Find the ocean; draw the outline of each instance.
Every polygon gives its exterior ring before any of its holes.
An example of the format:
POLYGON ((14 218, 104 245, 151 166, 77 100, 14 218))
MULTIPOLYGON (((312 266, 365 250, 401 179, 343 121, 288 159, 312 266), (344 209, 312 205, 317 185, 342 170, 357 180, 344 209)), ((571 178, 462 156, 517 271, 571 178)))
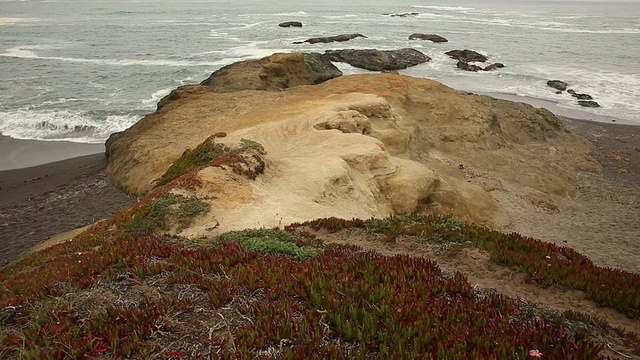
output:
MULTIPOLYGON (((459 1, 381 0, 325 1, 292 0, 276 1, 207 0, 187 1, 153 0, 28 0, 24 1, 0 1, 0 133, 18 139, 61 140, 90 143, 102 143, 111 133, 124 130, 155 109, 157 101, 179 85, 199 83, 220 67, 237 61, 260 58, 276 52, 323 52, 328 49, 373 48, 385 50, 412 47, 433 58, 430 62, 400 71, 401 74, 433 79, 457 89, 483 93, 547 105, 557 112, 586 119, 640 125, 640 75, 638 56, 640 52, 640 2, 464 0, 459 1), (497 71, 473 73, 460 70, 444 52, 453 49, 471 49, 487 55, 490 63, 501 62, 507 66, 497 71), (565 80, 577 92, 590 94, 602 107, 593 109, 578 107, 576 99, 565 93, 558 95, 545 82, 551 79, 565 80), (362 33, 368 38, 328 44, 292 44, 312 37, 337 35, 347 33, 362 33), (450 42, 437 44, 408 38, 411 33, 440 34, 450 42), (303 28, 279 28, 282 21, 301 21, 303 28), (413 12, 419 15, 403 17, 387 15, 413 12)), ((368 72, 345 64, 335 64, 346 74, 368 72)))

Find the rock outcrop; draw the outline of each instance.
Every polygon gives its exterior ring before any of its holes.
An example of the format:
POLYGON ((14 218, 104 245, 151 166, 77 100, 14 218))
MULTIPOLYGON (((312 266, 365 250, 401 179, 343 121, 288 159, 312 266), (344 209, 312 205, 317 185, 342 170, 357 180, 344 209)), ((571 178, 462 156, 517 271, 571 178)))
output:
MULTIPOLYGON (((330 62, 326 56, 316 53, 293 53, 289 54, 275 54, 259 60, 249 60, 235 63, 224 67, 218 70, 200 84, 207 86, 216 92, 232 92, 242 90, 281 90, 293 86, 318 84, 335 77, 341 76, 342 72, 330 62)), ((180 94, 171 92, 167 99, 173 99, 180 94)), ((160 100, 158 107, 162 107, 167 98, 160 100)))
POLYGON ((361 68, 372 71, 388 71, 399 70, 426 62, 430 60, 428 56, 417 50, 409 48, 395 50, 387 50, 365 49, 328 50, 324 53, 331 61, 340 62, 345 62, 355 67, 361 68))
POLYGON ((411 40, 427 40, 436 43, 440 43, 447 42, 449 41, 445 38, 439 35, 433 34, 425 34, 415 33, 410 35, 408 39, 411 40))
POLYGON ((470 50, 464 49, 466 50, 452 50, 445 53, 447 55, 452 58, 466 63, 471 62, 485 62, 489 59, 487 57, 477 52, 470 50))
POLYGON ((326 37, 322 37, 310 38, 302 42, 295 42, 298 43, 308 43, 312 44, 319 43, 342 42, 351 40, 357 38, 368 38, 364 35, 357 33, 353 34, 343 34, 334 36, 326 37))
POLYGON ((279 24, 279 27, 302 27, 303 25, 301 22, 297 21, 286 21, 288 22, 283 22, 279 24))
POLYGON ((188 147, 192 149, 215 133, 224 132, 226 137, 215 140, 231 147, 248 140, 261 144, 266 152, 264 172, 254 180, 223 167, 203 167, 193 175, 198 180, 189 187, 175 185, 170 191, 211 202, 212 212, 196 219, 195 224, 179 233, 186 236, 209 236, 232 229, 279 226, 322 217, 359 218, 379 217, 416 211, 454 214, 466 220, 499 228, 509 223, 509 215, 493 197, 494 192, 529 201, 545 209, 552 209, 555 200, 574 195, 576 174, 580 171, 598 171, 597 163, 587 155, 592 148, 589 142, 564 130, 559 120, 548 111, 527 105, 456 91, 434 81, 391 74, 339 76, 315 86, 298 86, 279 91, 249 90, 219 93, 204 85, 183 86, 175 90, 158 110, 108 141, 108 175, 115 185, 132 194, 149 194, 157 180, 188 147))

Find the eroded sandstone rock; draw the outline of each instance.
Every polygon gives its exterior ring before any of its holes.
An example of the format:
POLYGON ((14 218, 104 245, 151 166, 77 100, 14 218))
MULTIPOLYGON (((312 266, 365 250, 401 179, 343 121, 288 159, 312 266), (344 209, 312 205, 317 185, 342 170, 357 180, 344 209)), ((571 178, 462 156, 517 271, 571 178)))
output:
POLYGON ((114 184, 130 193, 142 195, 151 192, 154 183, 187 148, 194 148, 214 133, 223 132, 228 136, 214 140, 233 147, 246 138, 264 146, 264 171, 255 180, 221 167, 205 167, 196 174, 202 183, 196 189, 176 188, 170 190, 211 202, 212 211, 181 232, 185 236, 210 236, 232 229, 279 226, 323 217, 358 218, 382 217, 416 211, 454 214, 467 221, 497 227, 509 224, 509 215, 491 195, 495 192, 522 192, 521 197, 552 208, 555 200, 576 194, 576 174, 581 171, 598 171, 598 163, 587 154, 593 149, 589 142, 564 130, 559 120, 548 111, 523 104, 474 95, 454 90, 434 81, 391 74, 369 74, 338 77, 314 86, 297 86, 278 91, 247 90, 221 93, 200 85, 181 87, 159 109, 109 141, 108 175, 114 184))

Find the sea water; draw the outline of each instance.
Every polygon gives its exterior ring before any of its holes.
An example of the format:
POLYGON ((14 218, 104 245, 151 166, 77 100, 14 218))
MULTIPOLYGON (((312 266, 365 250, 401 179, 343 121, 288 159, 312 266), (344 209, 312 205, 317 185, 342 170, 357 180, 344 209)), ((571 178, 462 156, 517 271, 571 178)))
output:
MULTIPOLYGON (((111 133, 124 130, 155 109, 157 101, 179 85, 199 83, 220 67, 241 60, 260 58, 276 52, 323 52, 328 49, 360 48, 393 49, 412 47, 432 57, 430 62, 403 70, 401 74, 434 79, 456 89, 538 101, 561 110, 574 111, 580 118, 640 125, 640 74, 638 58, 640 51, 640 2, 547 1, 397 0, 308 1, 220 0, 175 1, 171 0, 98 0, 0 1, 0 133, 17 139, 66 140, 91 143, 103 142, 111 133), (487 55, 490 63, 501 62, 507 66, 497 71, 473 73, 459 70, 445 52, 453 49, 471 49, 487 55), (575 91, 591 94, 602 107, 594 109, 581 108, 569 94, 556 94, 545 82, 550 79, 565 80, 575 91), (362 33, 368 38, 328 44, 293 44, 311 37, 339 35, 345 33, 362 33), (411 33, 439 34, 450 41, 441 44, 407 39, 411 33), (277 24, 284 21, 301 21, 303 28, 280 28, 277 24), (419 13, 415 16, 399 17, 388 14, 419 13)), ((345 64, 336 64, 346 74, 368 72, 345 64)))

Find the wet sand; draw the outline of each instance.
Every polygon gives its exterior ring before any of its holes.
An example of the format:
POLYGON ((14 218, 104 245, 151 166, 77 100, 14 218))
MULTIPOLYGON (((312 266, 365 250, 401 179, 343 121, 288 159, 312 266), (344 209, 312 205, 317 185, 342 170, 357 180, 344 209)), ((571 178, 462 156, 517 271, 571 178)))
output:
MULTIPOLYGON (((18 258, 30 248, 57 234, 78 228, 108 217, 138 200, 134 197, 129 196, 112 186, 106 175, 106 159, 104 153, 100 152, 33 167, 0 171, 0 268, 18 258)), ((69 153, 68 150, 91 149, 83 144, 51 144, 47 142, 28 141, 27 144, 21 144, 22 140, 0 139, 0 148, 7 146, 7 142, 16 145, 23 150, 19 157, 26 159, 28 164, 33 162, 29 156, 40 158, 40 154, 47 153, 53 158, 68 157, 72 156, 78 152, 69 153), (38 151, 25 152, 25 148, 38 151)), ((6 164, 10 153, 2 151, 0 155, 0 164, 6 164)))

